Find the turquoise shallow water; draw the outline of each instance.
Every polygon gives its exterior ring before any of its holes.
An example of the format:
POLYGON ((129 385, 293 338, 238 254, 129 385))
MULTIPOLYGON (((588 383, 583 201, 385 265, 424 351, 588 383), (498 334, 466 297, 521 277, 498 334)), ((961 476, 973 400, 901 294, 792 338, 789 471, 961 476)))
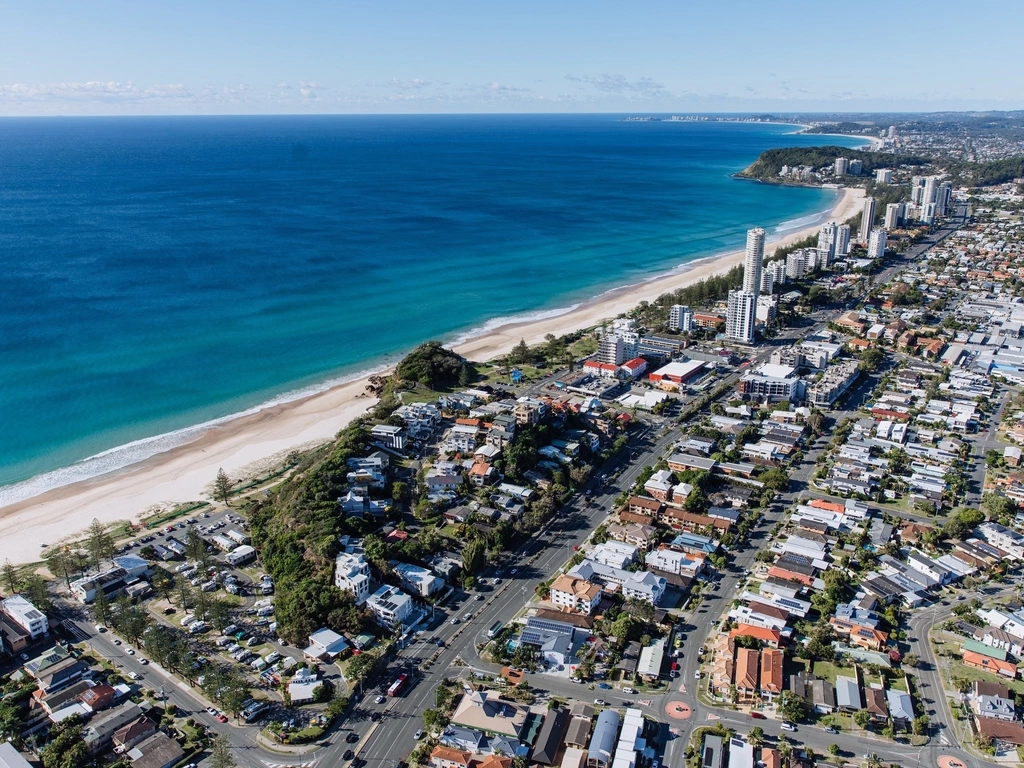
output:
POLYGON ((0 119, 0 486, 0 503, 130 462, 185 439, 171 433, 379 363, 428 338, 453 338, 493 319, 555 310, 612 287, 653 276, 698 257, 739 247, 748 226, 792 224, 829 206, 834 196, 822 190, 770 187, 730 178, 768 147, 822 143, 822 137, 791 135, 793 126, 728 123, 626 123, 617 116, 418 116, 58 119, 0 119), (101 459, 66 470, 68 465, 109 450, 101 459))

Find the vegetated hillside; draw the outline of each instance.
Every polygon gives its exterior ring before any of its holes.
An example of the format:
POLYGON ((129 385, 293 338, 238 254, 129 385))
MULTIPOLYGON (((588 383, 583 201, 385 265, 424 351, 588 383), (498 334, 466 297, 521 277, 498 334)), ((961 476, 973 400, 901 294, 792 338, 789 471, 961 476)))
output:
POLYGON ((473 364, 449 349, 444 348, 438 341, 429 341, 419 346, 399 363, 396 370, 396 375, 401 381, 418 383, 435 390, 443 390, 457 385, 464 386, 476 379, 477 373, 473 364))
POLYGON ((370 383, 381 400, 371 412, 340 431, 333 442, 306 457, 289 478, 264 499, 254 502, 249 509, 253 540, 265 569, 276 581, 275 612, 279 634, 291 643, 305 642, 309 634, 325 625, 339 632, 357 632, 371 623, 367 611, 354 605, 350 596, 335 588, 332 578, 341 535, 363 536, 379 527, 380 521, 345 516, 338 501, 348 489, 346 461, 372 453, 369 427, 389 418, 398 403, 393 390, 399 385, 417 383, 437 390, 464 384, 477 378, 473 364, 434 341, 419 346, 398 364, 395 376, 370 383))
POLYGON ((822 146, 818 147, 794 147, 771 149, 762 153, 756 161, 738 175, 742 177, 776 181, 783 166, 808 166, 818 168, 833 165, 837 157, 862 160, 863 165, 863 174, 870 174, 879 168, 890 168, 894 166, 921 166, 931 164, 931 158, 909 155, 897 155, 859 150, 836 146, 822 146))
POLYGON ((990 186, 1010 182, 1017 178, 1024 178, 1024 155, 1004 159, 977 163, 957 162, 949 164, 947 169, 957 183, 972 186, 990 186))
POLYGON ((837 134, 862 135, 868 132, 877 132, 878 126, 874 124, 865 124, 856 122, 844 121, 838 123, 816 126, 806 129, 803 133, 812 134, 837 134))
POLYGON ((249 509, 252 537, 265 569, 276 581, 275 611, 279 635, 293 643, 304 642, 310 633, 321 627, 358 630, 366 620, 363 611, 333 585, 334 560, 339 548, 338 538, 345 533, 360 535, 364 533, 362 521, 356 518, 345 519, 338 502, 347 487, 347 459, 365 455, 369 448, 369 435, 364 420, 358 420, 341 431, 333 443, 307 457, 291 476, 267 498, 257 502, 249 509))

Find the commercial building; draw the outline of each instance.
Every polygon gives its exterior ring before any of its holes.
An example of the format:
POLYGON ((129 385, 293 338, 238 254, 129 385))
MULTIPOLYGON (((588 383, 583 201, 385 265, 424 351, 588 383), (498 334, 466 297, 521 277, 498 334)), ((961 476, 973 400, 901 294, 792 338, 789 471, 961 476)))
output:
POLYGON ((796 369, 790 366, 767 363, 744 373, 737 384, 737 393, 747 398, 772 402, 791 401, 802 401, 804 393, 804 383, 796 374, 796 369))
POLYGON ((707 368, 707 362, 687 359, 670 363, 651 373, 648 378, 653 383, 663 388, 677 388, 695 378, 707 368))

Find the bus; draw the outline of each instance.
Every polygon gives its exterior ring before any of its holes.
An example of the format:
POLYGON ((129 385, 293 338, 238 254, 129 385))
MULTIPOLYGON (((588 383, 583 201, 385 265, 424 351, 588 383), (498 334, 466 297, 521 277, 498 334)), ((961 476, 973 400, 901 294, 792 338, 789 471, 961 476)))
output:
POLYGON ((490 627, 487 634, 488 638, 492 639, 499 633, 503 626, 502 621, 497 621, 490 627))
POLYGON ((387 695, 390 697, 394 697, 400 695, 403 690, 408 678, 408 674, 402 673, 398 677, 391 685, 387 691, 387 695))

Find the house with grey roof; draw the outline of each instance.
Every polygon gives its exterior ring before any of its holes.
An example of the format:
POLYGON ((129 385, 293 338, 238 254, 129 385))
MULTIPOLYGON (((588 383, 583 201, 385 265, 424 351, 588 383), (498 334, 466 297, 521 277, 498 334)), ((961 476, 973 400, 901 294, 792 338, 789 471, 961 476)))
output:
POLYGON ((610 768, 617 743, 621 719, 619 713, 612 709, 604 709, 598 716, 588 748, 587 768, 610 768))
POLYGON ((856 677, 837 675, 835 682, 835 692, 837 705, 841 711, 854 712, 862 708, 861 695, 860 687, 857 681, 856 677))

